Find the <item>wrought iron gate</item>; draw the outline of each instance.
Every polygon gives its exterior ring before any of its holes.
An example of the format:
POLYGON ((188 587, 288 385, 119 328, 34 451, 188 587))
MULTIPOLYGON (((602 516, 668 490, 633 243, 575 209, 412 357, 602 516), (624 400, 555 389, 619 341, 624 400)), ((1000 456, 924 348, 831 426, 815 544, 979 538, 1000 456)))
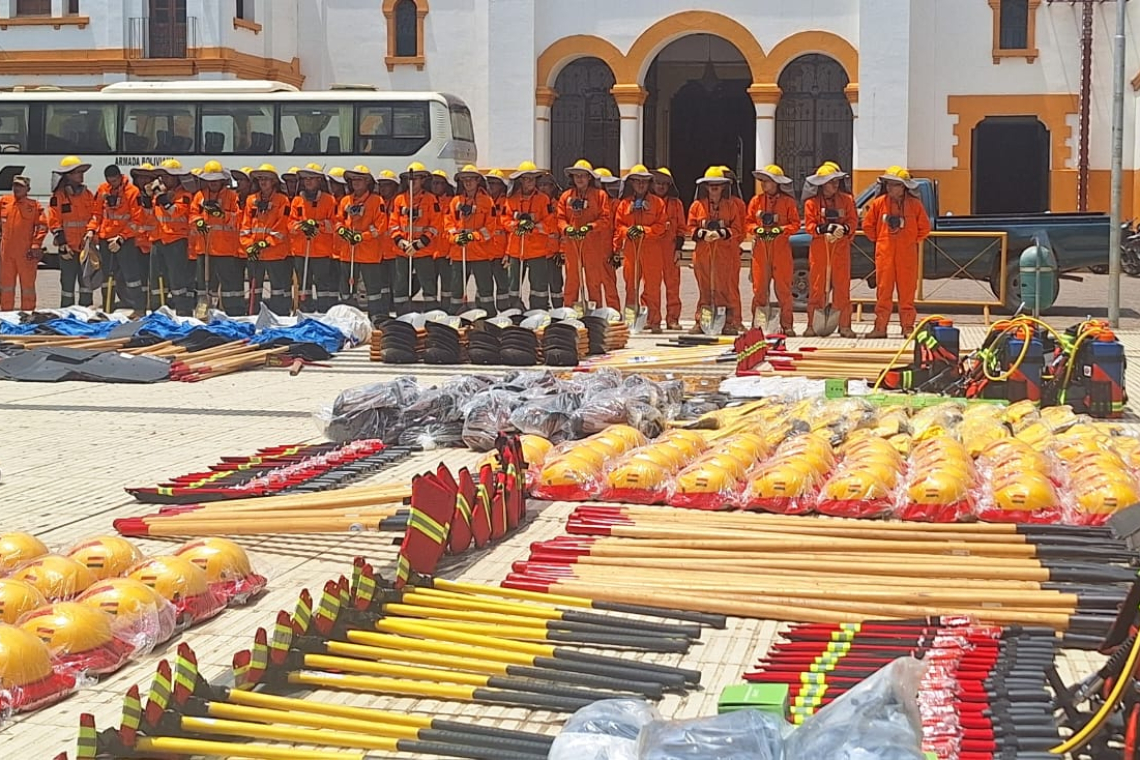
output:
POLYGON ((586 158, 595 166, 605 166, 616 173, 619 168, 619 143, 620 115, 611 90, 615 82, 614 74, 606 63, 596 58, 581 58, 569 64, 558 76, 555 85, 558 96, 553 105, 551 117, 551 168, 561 185, 565 182, 560 171, 580 158, 586 158))
POLYGON ((811 176, 822 162, 835 160, 848 172, 852 167, 853 143, 853 113, 844 90, 850 80, 842 66, 832 58, 822 55, 812 54, 796 58, 782 71, 778 83, 782 91, 776 114, 776 159, 787 175, 795 179, 797 196, 806 176, 811 176))

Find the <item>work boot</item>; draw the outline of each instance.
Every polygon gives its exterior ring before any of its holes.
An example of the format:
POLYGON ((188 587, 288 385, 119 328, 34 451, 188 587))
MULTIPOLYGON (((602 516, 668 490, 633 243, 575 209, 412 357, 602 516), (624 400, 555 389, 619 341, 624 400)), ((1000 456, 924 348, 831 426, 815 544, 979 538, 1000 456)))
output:
POLYGON ((876 328, 865 334, 865 339, 882 339, 887 338, 887 331, 883 329, 876 328))
POLYGON ((651 334, 662 334, 663 332, 662 328, 659 323, 648 328, 651 334))
POLYGON ((841 327, 839 331, 839 335, 844 338, 852 339, 856 338, 856 333, 849 327, 841 327))
POLYGON ((787 337, 796 337, 795 327, 790 325, 785 327, 781 327, 781 332, 787 337))
POLYGON ((809 325, 803 333, 803 337, 817 337, 817 333, 812 326, 809 325))
POLYGON ((699 322, 689 329, 687 334, 692 335, 700 335, 705 334, 699 322))
POLYGON ((666 329, 672 331, 679 331, 683 329, 680 323, 676 321, 667 322, 666 329))
POLYGON ((735 336, 739 335, 740 331, 736 326, 726 326, 722 331, 722 336, 735 336))
POLYGON ((901 334, 904 338, 908 337, 912 334, 914 330, 914 326, 912 325, 910 326, 903 326, 901 329, 901 334))

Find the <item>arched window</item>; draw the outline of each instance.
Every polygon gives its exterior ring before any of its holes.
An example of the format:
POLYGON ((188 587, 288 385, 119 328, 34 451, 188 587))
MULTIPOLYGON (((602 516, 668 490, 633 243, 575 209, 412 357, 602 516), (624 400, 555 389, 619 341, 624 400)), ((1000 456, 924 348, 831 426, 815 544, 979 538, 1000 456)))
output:
POLYGON ((388 47, 385 62, 389 71, 393 70, 396 65, 413 65, 422 70, 424 63, 424 21, 428 11, 428 0, 384 0, 382 10, 386 20, 388 35, 388 47))

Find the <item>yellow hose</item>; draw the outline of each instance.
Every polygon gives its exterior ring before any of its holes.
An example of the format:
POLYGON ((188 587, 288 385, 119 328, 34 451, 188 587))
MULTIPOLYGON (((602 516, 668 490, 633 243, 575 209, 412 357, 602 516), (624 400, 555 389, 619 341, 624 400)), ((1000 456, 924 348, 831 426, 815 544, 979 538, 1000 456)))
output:
MULTIPOLYGON (((921 320, 891 359, 887 366, 889 368, 895 365, 906 349, 908 345, 915 340, 916 335, 921 331, 926 324, 932 321, 946 319, 941 315, 932 315, 921 320)), ((886 375, 885 371, 880 374, 878 379, 872 389, 873 392, 878 391, 886 375)))
POLYGON ((1110 693, 1100 708, 1090 721, 1079 731, 1062 744, 1049 750, 1054 754, 1064 754, 1084 745, 1101 729, 1111 713, 1115 710, 1126 690, 1132 682, 1132 675, 1140 658, 1140 636, 1133 643, 1126 662, 1110 693))

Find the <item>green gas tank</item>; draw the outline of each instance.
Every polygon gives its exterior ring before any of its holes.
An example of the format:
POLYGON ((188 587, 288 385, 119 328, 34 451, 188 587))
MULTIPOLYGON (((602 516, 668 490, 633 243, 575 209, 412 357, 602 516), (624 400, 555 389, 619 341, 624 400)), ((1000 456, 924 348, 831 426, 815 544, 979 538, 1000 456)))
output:
POLYGON ((1019 260, 1020 299, 1028 312, 1041 312, 1051 307, 1054 303, 1057 286, 1057 261, 1051 250, 1045 246, 1037 244, 1028 247, 1022 251, 1019 260))

